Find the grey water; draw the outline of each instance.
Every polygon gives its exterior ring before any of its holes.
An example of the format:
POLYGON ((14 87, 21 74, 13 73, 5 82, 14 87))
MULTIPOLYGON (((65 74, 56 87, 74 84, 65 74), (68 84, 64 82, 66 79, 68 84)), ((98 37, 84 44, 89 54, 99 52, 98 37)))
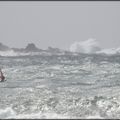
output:
POLYGON ((109 56, 107 55, 83 54, 78 55, 50 55, 46 56, 42 55, 26 56, 0 57, 0 64, 3 69, 4 74, 6 78, 6 82, 0 82, 0 118, 105 118, 103 119, 110 118, 120 118, 120 55, 113 55, 109 56))

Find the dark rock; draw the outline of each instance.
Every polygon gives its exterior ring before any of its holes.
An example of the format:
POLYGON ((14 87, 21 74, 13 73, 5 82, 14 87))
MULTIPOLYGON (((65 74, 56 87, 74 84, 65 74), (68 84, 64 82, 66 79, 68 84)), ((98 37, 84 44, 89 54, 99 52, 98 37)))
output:
POLYGON ((60 53, 60 49, 58 48, 56 48, 48 47, 47 51, 54 53, 60 53))
POLYGON ((34 45, 36 44, 30 43, 26 46, 25 51, 30 52, 39 52, 41 50, 39 49, 34 45))
POLYGON ((4 45, 1 43, 0 44, 0 51, 6 51, 11 50, 8 46, 4 45))
POLYGON ((12 50, 14 50, 16 52, 24 52, 25 51, 24 48, 12 48, 12 50))

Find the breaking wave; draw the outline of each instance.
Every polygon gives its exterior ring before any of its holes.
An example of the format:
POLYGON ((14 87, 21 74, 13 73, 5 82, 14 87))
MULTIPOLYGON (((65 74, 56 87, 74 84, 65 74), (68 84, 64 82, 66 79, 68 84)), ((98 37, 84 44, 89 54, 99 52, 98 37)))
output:
POLYGON ((70 47, 70 51, 73 52, 87 53, 95 53, 96 51, 100 51, 100 48, 97 41, 96 40, 91 38, 92 39, 85 40, 87 41, 82 41, 73 43, 70 47))
POLYGON ((44 53, 38 52, 17 52, 13 50, 9 50, 11 51, 0 51, 0 56, 26 56, 30 55, 31 56, 44 54, 45 55, 51 55, 49 53, 45 53, 44 51, 44 53))
POLYGON ((13 51, 15 50, 10 50, 8 51, 0 51, 0 56, 21 56, 28 55, 28 53, 23 53, 13 51))
POLYGON ((99 51, 95 53, 102 54, 100 53, 111 55, 116 54, 120 54, 120 48, 111 48, 109 49, 104 49, 100 51, 99 51))
POLYGON ((17 56, 17 53, 12 50, 8 51, 0 51, 0 56, 17 56))
POLYGON ((85 40, 87 41, 82 41, 73 43, 70 47, 70 51, 73 52, 83 53, 87 53, 91 54, 89 53, 101 54, 112 55, 116 54, 120 54, 120 48, 119 47, 117 48, 101 49, 98 43, 98 41, 95 41, 97 40, 90 38, 92 39, 85 40))
POLYGON ((52 118, 50 119, 54 118, 58 119, 56 118, 60 118, 64 119, 62 118, 66 119, 64 118, 69 118, 69 116, 65 116, 54 113, 56 112, 51 112, 45 113, 47 112, 44 113, 40 112, 28 114, 24 114, 23 112, 23 114, 19 114, 19 115, 14 111, 16 110, 14 110, 10 107, 4 109, 0 109, 0 118, 3 119, 31 119, 29 118, 36 119, 45 119, 52 118))

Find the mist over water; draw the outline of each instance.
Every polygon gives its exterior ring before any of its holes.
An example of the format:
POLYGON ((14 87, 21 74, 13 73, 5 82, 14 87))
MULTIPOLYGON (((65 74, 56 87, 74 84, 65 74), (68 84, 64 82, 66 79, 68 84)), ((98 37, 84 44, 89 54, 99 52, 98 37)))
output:
POLYGON ((105 55, 89 54, 81 54, 79 55, 54 55, 48 56, 38 55, 28 56, 0 57, 0 62, 7 81, 0 83, 0 92, 1 90, 0 99, 0 118, 119 118, 120 116, 120 86, 119 88, 120 82, 120 56, 118 55, 109 56, 105 55))

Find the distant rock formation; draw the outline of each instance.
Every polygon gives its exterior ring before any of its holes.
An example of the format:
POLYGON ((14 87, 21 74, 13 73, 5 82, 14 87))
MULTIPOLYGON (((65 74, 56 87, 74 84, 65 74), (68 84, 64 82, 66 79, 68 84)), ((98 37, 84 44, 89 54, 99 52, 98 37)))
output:
POLYGON ((1 43, 0 44, 0 51, 6 51, 11 50, 8 46, 4 45, 1 43))
POLYGON ((14 50, 16 52, 24 52, 25 51, 24 48, 12 48, 12 50, 14 50))
POLYGON ((54 55, 58 55, 69 54, 67 55, 72 54, 70 51, 65 51, 58 48, 54 48, 49 46, 46 50, 44 50, 37 48, 35 44, 33 43, 28 43, 26 47, 24 48, 8 48, 10 47, 3 45, 1 42, 0 45, 0 51, 7 51, 12 50, 13 52, 22 53, 36 52, 41 54, 42 55, 47 54, 54 55))
POLYGON ((41 50, 37 48, 34 43, 29 43, 24 50, 27 52, 39 52, 41 50))
POLYGON ((64 51, 64 54, 67 55, 72 55, 73 53, 69 51, 64 51))
POLYGON ((48 47, 47 51, 54 53, 60 53, 60 49, 58 48, 56 48, 48 47))

